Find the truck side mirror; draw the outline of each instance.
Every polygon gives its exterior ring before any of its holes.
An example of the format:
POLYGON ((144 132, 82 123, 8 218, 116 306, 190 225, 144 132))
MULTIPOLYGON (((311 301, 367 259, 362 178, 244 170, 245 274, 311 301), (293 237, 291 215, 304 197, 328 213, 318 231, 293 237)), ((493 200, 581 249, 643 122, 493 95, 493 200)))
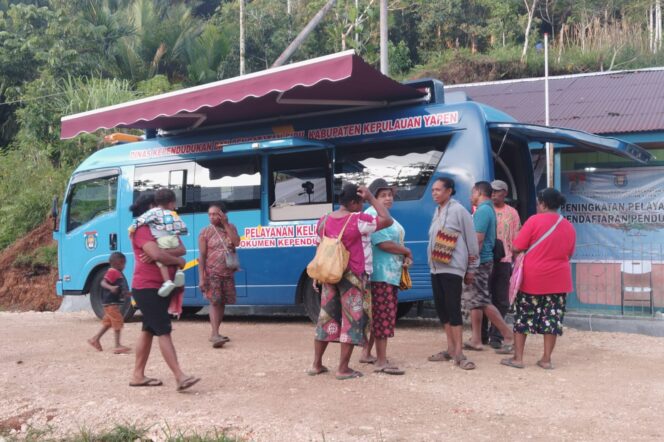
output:
POLYGON ((51 211, 50 216, 53 220, 53 231, 57 231, 58 230, 57 226, 58 222, 58 198, 59 197, 55 196, 53 198, 51 211))

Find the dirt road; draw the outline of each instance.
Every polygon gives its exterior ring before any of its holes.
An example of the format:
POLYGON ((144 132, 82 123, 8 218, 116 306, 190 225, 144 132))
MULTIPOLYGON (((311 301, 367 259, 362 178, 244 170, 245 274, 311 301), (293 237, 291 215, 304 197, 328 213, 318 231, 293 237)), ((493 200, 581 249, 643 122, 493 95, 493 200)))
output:
MULTIPOLYGON (((336 441, 359 440, 379 441, 472 440, 661 440, 664 436, 661 414, 664 409, 664 340, 648 336, 581 332, 568 329, 555 354, 556 369, 548 372, 534 365, 541 349, 541 338, 530 339, 526 356, 528 368, 519 370, 498 365, 499 356, 488 350, 470 355, 479 366, 475 371, 463 371, 448 363, 428 363, 425 358, 442 347, 443 335, 434 322, 400 322, 396 337, 389 342, 392 359, 408 372, 403 377, 373 374, 370 366, 357 364, 358 352, 353 356, 354 366, 366 374, 361 380, 337 381, 331 374, 311 377, 304 374, 312 359, 313 326, 303 320, 230 320, 222 331, 233 339, 224 349, 214 350, 207 343, 208 324, 201 319, 175 322, 174 338, 184 370, 204 379, 188 393, 178 393, 155 344, 148 374, 163 379, 166 385, 155 388, 131 388, 127 385, 134 356, 95 352, 85 341, 100 325, 89 313, 0 313, 0 433, 12 428, 52 426, 52 436, 78 432, 84 427, 96 431, 129 421, 152 425, 151 436, 163 440, 165 428, 195 431, 199 434, 217 428, 253 441, 336 441)), ((141 323, 128 323, 124 335, 125 343, 133 347, 141 323)), ((325 363, 332 368, 338 356, 338 347, 330 346, 325 363)), ((112 336, 106 335, 102 343, 110 347, 112 336)))

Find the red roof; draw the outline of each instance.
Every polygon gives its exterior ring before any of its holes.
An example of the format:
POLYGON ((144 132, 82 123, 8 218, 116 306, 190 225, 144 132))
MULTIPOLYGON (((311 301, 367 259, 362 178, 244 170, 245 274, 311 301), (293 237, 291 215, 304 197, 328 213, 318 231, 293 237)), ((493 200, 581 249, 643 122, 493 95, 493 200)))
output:
POLYGON ((397 82, 382 74, 366 63, 351 50, 344 52, 173 92, 64 117, 61 126, 61 139, 71 138, 82 132, 93 132, 99 129, 119 127, 128 128, 173 130, 191 127, 204 127, 312 112, 366 105, 381 105, 390 102, 424 97, 425 93, 397 82))
MULTIPOLYGON (((664 130, 664 68, 627 71, 549 77, 550 111, 550 125, 580 130, 598 134, 610 134, 664 130)), ((545 124, 544 100, 544 78, 536 78, 495 82, 445 86, 446 91, 464 91, 472 100, 486 104, 508 113, 518 121, 535 124, 545 124)))

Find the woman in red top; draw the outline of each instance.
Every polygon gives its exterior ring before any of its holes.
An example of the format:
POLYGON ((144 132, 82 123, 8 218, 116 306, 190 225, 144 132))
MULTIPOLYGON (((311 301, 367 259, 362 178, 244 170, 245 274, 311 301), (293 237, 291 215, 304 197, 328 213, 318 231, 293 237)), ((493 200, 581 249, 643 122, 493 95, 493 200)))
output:
MULTIPOLYGON (((146 377, 145 370, 149 356, 154 336, 158 337, 160 351, 166 363, 176 377, 177 391, 182 391, 196 384, 201 379, 186 374, 181 370, 171 336, 171 321, 168 311, 171 296, 163 297, 158 295, 158 290, 164 282, 156 262, 168 265, 171 278, 173 278, 176 269, 184 266, 185 262, 181 256, 187 252, 181 242, 179 247, 170 249, 160 249, 148 226, 144 225, 137 229, 131 239, 135 260, 134 274, 132 281, 132 296, 142 313, 143 326, 135 348, 136 353, 135 364, 131 381, 129 385, 135 387, 149 387, 162 385, 162 381, 155 378, 146 377)), ((161 189, 157 192, 173 192, 167 189, 161 189)))
POLYGON ((564 332, 562 326, 565 309, 565 295, 573 290, 570 261, 574 252, 576 236, 573 225, 556 212, 565 202, 565 198, 557 189, 547 188, 539 193, 537 199, 537 214, 528 219, 514 241, 513 246, 514 253, 528 251, 523 261, 523 280, 515 301, 516 311, 514 328, 515 338, 515 353, 513 358, 503 359, 501 364, 517 368, 524 368, 523 355, 527 334, 544 334, 544 352, 537 365, 545 369, 552 369, 551 355, 556 343, 556 337, 564 332), (555 225, 551 233, 529 251, 528 250, 555 225))

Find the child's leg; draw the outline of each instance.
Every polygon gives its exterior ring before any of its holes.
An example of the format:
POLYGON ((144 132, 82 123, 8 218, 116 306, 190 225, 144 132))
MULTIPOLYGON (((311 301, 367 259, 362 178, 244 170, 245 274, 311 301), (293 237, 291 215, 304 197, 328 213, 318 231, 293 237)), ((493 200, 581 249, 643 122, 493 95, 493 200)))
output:
POLYGON ((168 266, 165 265, 160 262, 157 261, 156 264, 159 267, 160 273, 164 282, 170 281, 170 276, 168 270, 168 266))
POLYGON ((106 320, 106 314, 102 323, 102 327, 100 329, 97 334, 96 334, 91 338, 87 340, 90 345, 98 351, 102 351, 103 349, 100 342, 101 337, 112 327, 106 320))

